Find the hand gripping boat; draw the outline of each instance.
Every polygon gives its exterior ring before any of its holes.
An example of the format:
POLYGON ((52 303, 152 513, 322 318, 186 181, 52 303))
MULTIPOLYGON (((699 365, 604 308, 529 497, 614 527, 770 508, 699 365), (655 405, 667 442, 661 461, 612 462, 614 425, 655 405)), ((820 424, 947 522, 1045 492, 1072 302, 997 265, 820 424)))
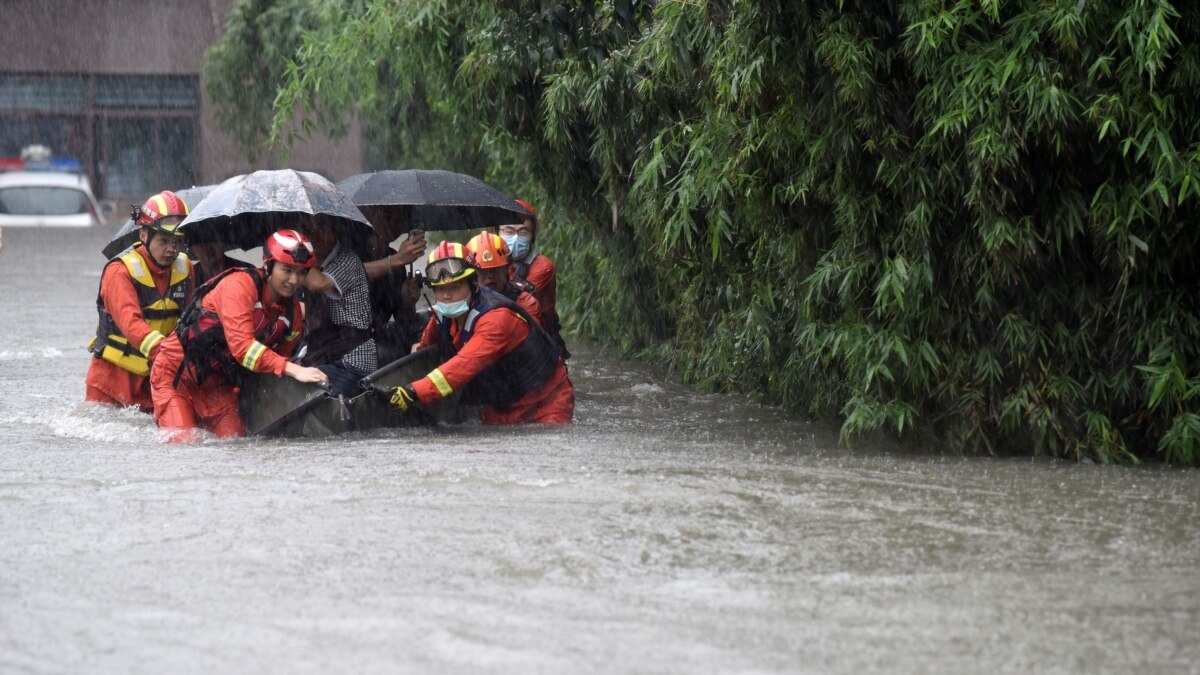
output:
POLYGON ((248 435, 298 437, 328 437, 350 432, 392 427, 426 426, 463 421, 466 413, 459 408, 459 394, 453 394, 432 405, 402 413, 389 404, 388 397, 394 387, 420 379, 447 359, 450 355, 441 347, 433 346, 405 356, 376 370, 361 381, 363 391, 351 398, 333 397, 322 386, 297 382, 291 378, 252 374, 243 385, 240 397, 240 408, 248 435))

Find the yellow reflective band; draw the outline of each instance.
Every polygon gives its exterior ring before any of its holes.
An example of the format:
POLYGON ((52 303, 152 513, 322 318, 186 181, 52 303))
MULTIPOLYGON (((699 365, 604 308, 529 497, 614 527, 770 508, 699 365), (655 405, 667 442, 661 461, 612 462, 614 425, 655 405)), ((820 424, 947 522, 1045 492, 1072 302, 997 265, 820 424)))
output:
POLYGON ((442 397, 448 396, 453 393, 453 389, 449 384, 439 369, 433 369, 427 376, 434 385, 442 397))
POLYGON ((247 351, 242 361, 242 365, 249 370, 253 371, 262 353, 267 349, 265 345, 255 340, 247 351))
POLYGON ((160 218, 167 214, 167 205, 165 199, 160 195, 155 195, 153 199, 158 207, 158 214, 160 218))
POLYGON ((144 355, 149 356, 151 351, 165 336, 159 331, 156 330, 149 333, 142 342, 138 350, 144 355))

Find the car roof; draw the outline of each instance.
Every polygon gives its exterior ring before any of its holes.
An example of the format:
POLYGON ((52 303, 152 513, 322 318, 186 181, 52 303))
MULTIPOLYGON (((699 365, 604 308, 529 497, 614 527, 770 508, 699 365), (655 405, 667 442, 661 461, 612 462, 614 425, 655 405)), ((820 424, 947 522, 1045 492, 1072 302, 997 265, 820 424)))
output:
POLYGON ((0 188, 19 186, 43 186, 68 187, 85 190, 90 193, 90 185, 85 175, 68 172, 46 171, 11 171, 7 172, 0 172, 0 188))

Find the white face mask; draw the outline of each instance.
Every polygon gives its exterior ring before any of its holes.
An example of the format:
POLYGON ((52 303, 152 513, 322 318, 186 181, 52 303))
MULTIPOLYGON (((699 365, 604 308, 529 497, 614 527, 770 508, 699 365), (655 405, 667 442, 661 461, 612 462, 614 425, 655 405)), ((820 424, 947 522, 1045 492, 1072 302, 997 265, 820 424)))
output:
POLYGON ((468 300, 456 301, 458 302, 446 303, 439 301, 435 302, 435 310, 444 317, 449 318, 454 318, 463 315, 469 310, 470 306, 468 300))

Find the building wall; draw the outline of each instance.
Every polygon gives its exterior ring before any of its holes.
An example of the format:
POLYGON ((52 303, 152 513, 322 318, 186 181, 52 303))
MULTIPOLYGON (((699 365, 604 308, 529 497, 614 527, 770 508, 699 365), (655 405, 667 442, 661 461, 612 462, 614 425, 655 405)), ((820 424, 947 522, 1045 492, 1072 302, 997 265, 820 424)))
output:
MULTIPOLYGON (((234 0, 0 0, 0 73, 144 75, 200 75, 204 51, 222 34, 225 18, 234 0)), ((197 184, 207 184, 260 168, 281 168, 271 156, 261 157, 256 166, 249 165, 230 139, 218 131, 212 116, 213 103, 204 96, 201 82, 201 103, 197 118, 196 165, 197 184)), ((318 138, 294 147, 288 164, 292 168, 316 171, 336 181, 363 170, 363 147, 358 122, 353 120, 345 139, 318 138)))
POLYGON ((76 72, 158 74, 197 74, 205 50, 221 33, 225 16, 233 0, 4 0, 0 7, 5 19, 0 24, 0 67, 7 71, 76 72))

